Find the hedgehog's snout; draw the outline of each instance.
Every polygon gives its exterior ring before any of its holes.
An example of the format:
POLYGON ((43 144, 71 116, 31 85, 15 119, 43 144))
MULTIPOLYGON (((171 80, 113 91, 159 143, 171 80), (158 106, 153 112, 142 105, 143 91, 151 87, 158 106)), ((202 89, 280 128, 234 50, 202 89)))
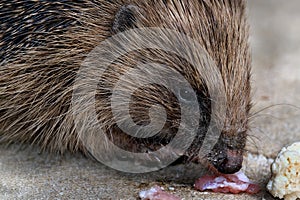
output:
POLYGON ((226 150, 225 153, 221 154, 221 159, 217 159, 217 162, 213 162, 214 165, 219 172, 227 174, 232 174, 239 171, 242 167, 243 158, 242 153, 238 152, 238 150, 226 150))
POLYGON ((216 145, 212 151, 209 155, 208 158, 211 164, 221 173, 228 174, 232 174, 239 171, 242 167, 243 157, 243 151, 239 149, 235 149, 229 148, 225 145, 216 145))

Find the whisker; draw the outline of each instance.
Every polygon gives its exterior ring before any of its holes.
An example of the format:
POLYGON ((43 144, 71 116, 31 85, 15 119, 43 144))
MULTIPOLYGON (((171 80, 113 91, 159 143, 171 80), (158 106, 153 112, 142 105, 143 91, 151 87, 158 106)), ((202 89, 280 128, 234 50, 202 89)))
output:
POLYGON ((276 104, 268 106, 257 111, 253 113, 250 113, 249 119, 250 117, 250 119, 255 116, 259 113, 260 113, 271 108, 273 108, 279 106, 288 106, 299 109, 300 112, 300 107, 296 106, 297 105, 289 104, 282 103, 280 104, 276 104))

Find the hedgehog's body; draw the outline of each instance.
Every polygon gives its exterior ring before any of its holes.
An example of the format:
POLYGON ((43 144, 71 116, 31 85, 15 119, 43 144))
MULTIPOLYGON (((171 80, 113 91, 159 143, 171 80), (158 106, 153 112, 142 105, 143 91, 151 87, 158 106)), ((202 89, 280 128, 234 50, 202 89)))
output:
MULTIPOLYGON (((39 144, 42 148, 62 152, 66 150, 86 150, 75 128, 71 108, 73 85, 80 66, 86 55, 102 41, 114 34, 130 28, 149 27, 169 28, 186 34, 199 42, 214 60, 221 72, 227 96, 226 129, 222 132, 221 139, 213 151, 208 157, 221 172, 232 172, 238 170, 241 165, 241 157, 245 145, 250 105, 250 60, 248 42, 248 30, 246 21, 244 0, 215 0, 185 1, 167 0, 147 1, 131 0, 106 1, 102 0, 94 1, 82 0, 75 3, 67 0, 51 1, 38 1, 22 0, 17 3, 5 0, 0 3, 0 19, 1 23, 0 44, 0 140, 6 142, 20 141, 39 144)), ((172 60, 170 55, 158 54, 153 58, 149 58, 142 52, 134 57, 129 55, 116 62, 102 82, 107 88, 100 87, 97 97, 99 120, 106 123, 103 127, 107 129, 107 133, 114 132, 110 137, 120 146, 136 151, 147 151, 142 148, 154 149, 148 143, 154 142, 158 146, 165 143, 159 136, 148 139, 134 139, 126 135, 119 130, 111 116, 109 93, 116 81, 115 77, 124 70, 128 69, 140 61, 160 61, 164 63, 179 64, 179 72, 184 72, 186 77, 196 91, 199 98, 200 108, 205 113, 206 119, 199 126, 199 133, 187 155, 192 155, 200 146, 204 135, 203 131, 209 122, 209 98, 201 81, 201 75, 194 73, 193 68, 175 56, 172 60)), ((169 128, 163 135, 169 136, 177 129, 175 121, 181 118, 172 104, 174 100, 172 95, 164 96, 159 87, 154 90, 144 90, 145 94, 137 95, 136 104, 133 104, 133 117, 136 123, 147 124, 148 117, 147 110, 139 110, 134 108, 146 108, 152 103, 159 103, 166 106, 169 117, 164 129, 169 128), (159 95, 162 99, 152 101, 153 94, 159 95)))

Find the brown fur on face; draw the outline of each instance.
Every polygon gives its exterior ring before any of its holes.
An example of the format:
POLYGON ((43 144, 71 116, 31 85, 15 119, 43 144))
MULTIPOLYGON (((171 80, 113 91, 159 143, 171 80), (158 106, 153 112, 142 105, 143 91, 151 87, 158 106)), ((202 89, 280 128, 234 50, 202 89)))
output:
MULTIPOLYGON (((128 1, 99 1, 93 2, 84 0, 80 3, 52 2, 25 1, 17 5, 7 2, 0 18, 10 19, 3 22, 4 32, 0 36, 0 114, 1 140, 7 142, 21 141, 39 144, 44 149, 62 152, 66 150, 76 151, 85 149, 75 128, 72 114, 70 110, 73 86, 79 68, 86 55, 102 41, 114 34, 131 28, 148 27, 158 27, 172 29, 186 34, 200 43, 214 60, 221 73, 226 92, 227 105, 225 125, 218 143, 207 158, 220 172, 231 173, 241 168, 242 155, 245 144, 248 127, 248 116, 251 105, 250 96, 250 57, 248 41, 248 27, 246 22, 245 5, 245 0, 205 0, 177 1, 173 0, 141 1, 136 0, 128 1), (29 9, 24 6, 24 2, 28 5, 29 9)), ((107 71, 107 75, 100 80, 97 96, 97 109, 99 118, 111 139, 118 145, 132 151, 142 152, 155 150, 169 142, 177 131, 180 114, 176 100, 172 94, 163 88, 156 86, 137 91, 131 106, 131 115, 137 124, 146 125, 149 119, 147 109, 139 109, 158 103, 166 107, 168 119, 160 135, 146 140, 135 139, 128 136, 119 129, 112 118, 109 99, 111 91, 120 74, 141 62, 154 61, 170 65, 184 75, 196 91, 201 108, 204 114, 203 119, 199 125, 199 134, 186 154, 192 160, 201 145, 209 119, 210 111, 210 100, 200 74, 196 73, 194 68, 181 58, 160 51, 145 50, 124 56, 114 63, 107 71)))

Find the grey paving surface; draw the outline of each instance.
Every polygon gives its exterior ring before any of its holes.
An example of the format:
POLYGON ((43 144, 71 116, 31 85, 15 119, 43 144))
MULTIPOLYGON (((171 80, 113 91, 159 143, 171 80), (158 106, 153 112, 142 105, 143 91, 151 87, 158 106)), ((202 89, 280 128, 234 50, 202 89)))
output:
MULTIPOLYGON (((279 149, 283 146, 294 141, 300 141, 300 11, 300 4, 298 0, 249 0, 249 12, 252 29, 252 35, 251 40, 253 48, 253 98, 255 103, 254 112, 259 112, 252 117, 250 137, 247 148, 249 152, 245 155, 244 170, 250 178, 264 186, 269 176, 269 165, 279 149)), ((167 189, 174 187, 172 191, 185 199, 237 199, 241 200, 252 199, 272 199, 269 194, 264 191, 255 196, 243 195, 227 195, 195 192, 192 188, 191 180, 199 175, 197 171, 197 166, 174 166, 156 173, 137 175, 124 174, 110 169, 79 154, 73 155, 67 154, 63 156, 49 155, 39 152, 38 148, 23 148, 13 145, 8 147, 0 146, 0 199, 136 199, 139 191, 156 184, 163 185, 167 189)))

